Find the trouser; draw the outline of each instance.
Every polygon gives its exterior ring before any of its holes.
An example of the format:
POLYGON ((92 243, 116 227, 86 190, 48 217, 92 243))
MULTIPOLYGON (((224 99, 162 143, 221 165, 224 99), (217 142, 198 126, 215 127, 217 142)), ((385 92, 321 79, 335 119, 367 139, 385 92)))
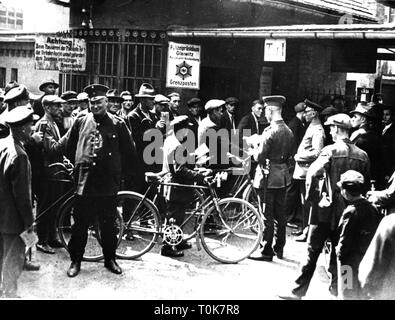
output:
POLYGON ((186 203, 169 201, 167 203, 167 209, 166 214, 168 221, 172 218, 175 219, 175 223, 178 227, 179 226, 184 222, 185 217, 186 203))
POLYGON ((115 224, 117 205, 116 195, 114 196, 91 197, 85 196, 76 196, 74 211, 74 224, 72 228, 72 235, 68 247, 70 254, 71 262, 81 262, 83 257, 87 240, 87 234, 89 226, 97 219, 98 220, 104 257, 105 261, 115 259, 115 253, 117 245, 117 241, 115 224))
MULTIPOLYGON (((53 204, 57 200, 62 196, 64 190, 64 186, 61 182, 49 181, 47 180, 42 182, 40 191, 38 192, 37 207, 37 215, 39 215, 53 204)), ((56 215, 58 206, 56 206, 44 213, 37 221, 37 232, 39 243, 47 243, 57 239, 56 228, 56 215)))
POLYGON ((338 281, 339 279, 338 288, 338 295, 340 299, 345 300, 355 300, 364 299, 368 298, 364 295, 358 279, 358 268, 362 257, 357 261, 348 262, 346 261, 340 262, 339 259, 337 260, 338 274, 338 281))
POLYGON ((292 179, 291 184, 287 187, 286 191, 285 204, 285 215, 288 221, 294 221, 292 220, 298 219, 302 220, 301 217, 302 217, 302 213, 300 213, 302 209, 301 194, 301 183, 305 181, 301 180, 292 179))
POLYGON ((23 269, 25 258, 25 247, 24 243, 18 234, 2 234, 1 232, 0 237, 0 290, 5 297, 9 296, 10 297, 15 296, 17 292, 17 281, 20 276, 23 269))
POLYGON ((301 268, 299 277, 295 281, 296 287, 291 291, 298 296, 305 296, 314 273, 317 261, 324 247, 326 240, 330 239, 331 243, 331 247, 329 267, 329 272, 331 275, 330 290, 333 295, 337 296, 337 271, 335 247, 337 244, 338 239, 336 231, 331 229, 329 223, 320 223, 317 225, 310 225, 307 242, 307 257, 301 268))
MULTIPOLYGON (((286 188, 280 188, 276 189, 268 189, 266 192, 266 206, 264 212, 265 222, 264 220, 263 242, 263 246, 262 253, 266 255, 274 255, 273 250, 277 252, 282 250, 285 245, 286 237, 286 218, 284 208, 285 204, 285 200, 286 188), (274 247, 272 246, 273 242, 273 238, 275 238, 275 243, 274 247)), ((258 189, 260 195, 263 200, 264 198, 263 189, 258 189)))

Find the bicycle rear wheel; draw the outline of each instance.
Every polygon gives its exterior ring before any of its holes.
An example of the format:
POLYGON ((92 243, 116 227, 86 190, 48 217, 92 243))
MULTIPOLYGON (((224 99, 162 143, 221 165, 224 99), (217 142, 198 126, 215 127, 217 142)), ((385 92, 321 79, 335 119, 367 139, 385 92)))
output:
MULTIPOLYGON (((68 252, 68 244, 71 238, 72 230, 74 223, 74 205, 75 197, 71 195, 63 204, 59 210, 57 221, 57 230, 60 240, 68 252)), ((83 256, 83 260, 93 262, 102 260, 104 258, 102 250, 100 230, 99 225, 96 219, 88 228, 87 242, 83 256)), ((117 239, 118 237, 118 244, 120 241, 120 236, 123 232, 123 226, 122 217, 117 210, 114 228, 116 229, 117 239)))
POLYGON ((116 252, 117 257, 123 259, 136 259, 152 249, 156 242, 160 231, 160 219, 157 207, 147 198, 143 200, 143 195, 138 193, 125 191, 118 194, 118 212, 123 216, 123 233, 116 252))
POLYGON ((233 198, 228 198, 218 201, 219 213, 214 205, 210 208, 203 218, 200 230, 200 236, 202 244, 205 250, 211 257, 220 262, 225 263, 236 263, 243 260, 252 254, 258 247, 262 239, 263 223, 256 209, 249 203, 243 199, 233 198), (238 218, 235 220, 236 212, 238 218), (253 232, 254 228, 258 232, 253 232))

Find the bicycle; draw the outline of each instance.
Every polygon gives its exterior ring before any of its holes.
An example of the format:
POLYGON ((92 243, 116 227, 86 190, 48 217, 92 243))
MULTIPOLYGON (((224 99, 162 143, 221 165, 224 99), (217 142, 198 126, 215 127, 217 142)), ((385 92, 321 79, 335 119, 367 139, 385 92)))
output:
MULTIPOLYGON (((60 240, 66 250, 68 251, 68 245, 71 235, 72 227, 74 223, 73 214, 73 209, 75 194, 73 174, 74 168, 72 164, 68 162, 64 163, 54 163, 48 166, 54 170, 52 181, 69 185, 69 188, 53 203, 36 217, 35 222, 38 220, 53 208, 59 206, 56 212, 56 229, 60 240)), ((94 220, 88 230, 88 234, 87 243, 83 257, 83 261, 98 261, 104 258, 103 257, 98 222, 94 220)), ((118 244, 120 241, 120 234, 122 234, 122 229, 123 225, 122 221, 122 217, 117 210, 116 224, 115 228, 117 228, 118 244)), ((118 199, 123 196, 122 195, 118 195, 118 199)))
POLYGON ((175 247, 184 240, 183 227, 194 218, 197 224, 194 229, 199 250, 201 243, 206 252, 214 259, 223 263, 236 263, 242 261, 257 249, 262 238, 263 222, 258 212, 253 206, 243 199, 231 198, 219 199, 213 186, 214 182, 209 180, 205 186, 197 185, 188 185, 166 182, 166 176, 148 172, 145 179, 150 184, 144 195, 134 192, 129 192, 129 197, 124 199, 122 207, 122 215, 124 219, 124 226, 120 244, 117 249, 117 257, 123 259, 136 259, 152 249, 158 241, 158 237, 162 236, 162 242, 175 247), (161 219, 158 207, 146 196, 156 189, 156 196, 160 196, 159 192, 161 186, 181 187, 196 190, 201 194, 205 194, 204 199, 199 200, 196 206, 190 209, 191 213, 179 227, 172 222, 165 218, 161 219), (251 223, 255 224, 258 232, 252 232, 251 223), (234 216, 234 212, 238 212, 238 219, 231 219, 227 218, 234 216))

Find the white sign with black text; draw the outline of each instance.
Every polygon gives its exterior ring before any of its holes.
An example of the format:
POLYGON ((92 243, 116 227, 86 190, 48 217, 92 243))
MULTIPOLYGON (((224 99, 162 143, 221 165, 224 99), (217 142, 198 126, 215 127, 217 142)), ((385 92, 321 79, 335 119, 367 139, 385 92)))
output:
POLYGON ((166 87, 171 87, 191 89, 199 89, 200 75, 201 45, 183 44, 173 42, 169 42, 167 68, 166 87))
POLYGON ((285 62, 286 60, 286 40, 284 39, 265 39, 264 57, 264 61, 279 62, 285 62))

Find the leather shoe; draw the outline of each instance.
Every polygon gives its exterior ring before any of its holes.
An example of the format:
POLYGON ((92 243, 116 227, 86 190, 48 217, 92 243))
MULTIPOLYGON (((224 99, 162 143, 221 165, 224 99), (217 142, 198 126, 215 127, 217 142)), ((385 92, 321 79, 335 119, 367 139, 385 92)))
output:
POLYGON ((191 244, 188 242, 183 240, 180 244, 176 246, 176 248, 178 251, 187 250, 192 248, 192 244, 191 244))
POLYGON ((55 252, 48 244, 38 243, 36 245, 37 250, 48 254, 55 254, 55 252))
POLYGON ((67 274, 69 277, 73 277, 77 276, 80 271, 81 263, 79 262, 72 262, 67 272, 67 274))
POLYGON ((174 248, 170 246, 162 246, 161 250, 161 254, 162 256, 173 257, 182 257, 184 256, 184 252, 176 249, 172 249, 174 248))
POLYGON ((283 259, 283 250, 277 250, 279 251, 275 251, 275 255, 276 255, 278 259, 283 259))
POLYGON ((273 255, 269 255, 261 253, 252 253, 248 258, 252 260, 261 261, 272 261, 273 259, 273 255))
POLYGON ((56 240, 49 241, 48 244, 50 247, 55 248, 63 248, 63 245, 59 240, 55 239, 56 240))
POLYGON ((292 292, 284 294, 282 294, 278 295, 278 297, 284 300, 301 300, 302 298, 302 297, 297 295, 292 292))
POLYGON ((40 265, 28 260, 25 260, 23 268, 23 270, 30 271, 38 271, 40 269, 40 265))
POLYGON ((109 260, 104 263, 104 266, 110 271, 115 274, 120 274, 122 273, 122 269, 120 267, 116 262, 115 260, 109 260))

